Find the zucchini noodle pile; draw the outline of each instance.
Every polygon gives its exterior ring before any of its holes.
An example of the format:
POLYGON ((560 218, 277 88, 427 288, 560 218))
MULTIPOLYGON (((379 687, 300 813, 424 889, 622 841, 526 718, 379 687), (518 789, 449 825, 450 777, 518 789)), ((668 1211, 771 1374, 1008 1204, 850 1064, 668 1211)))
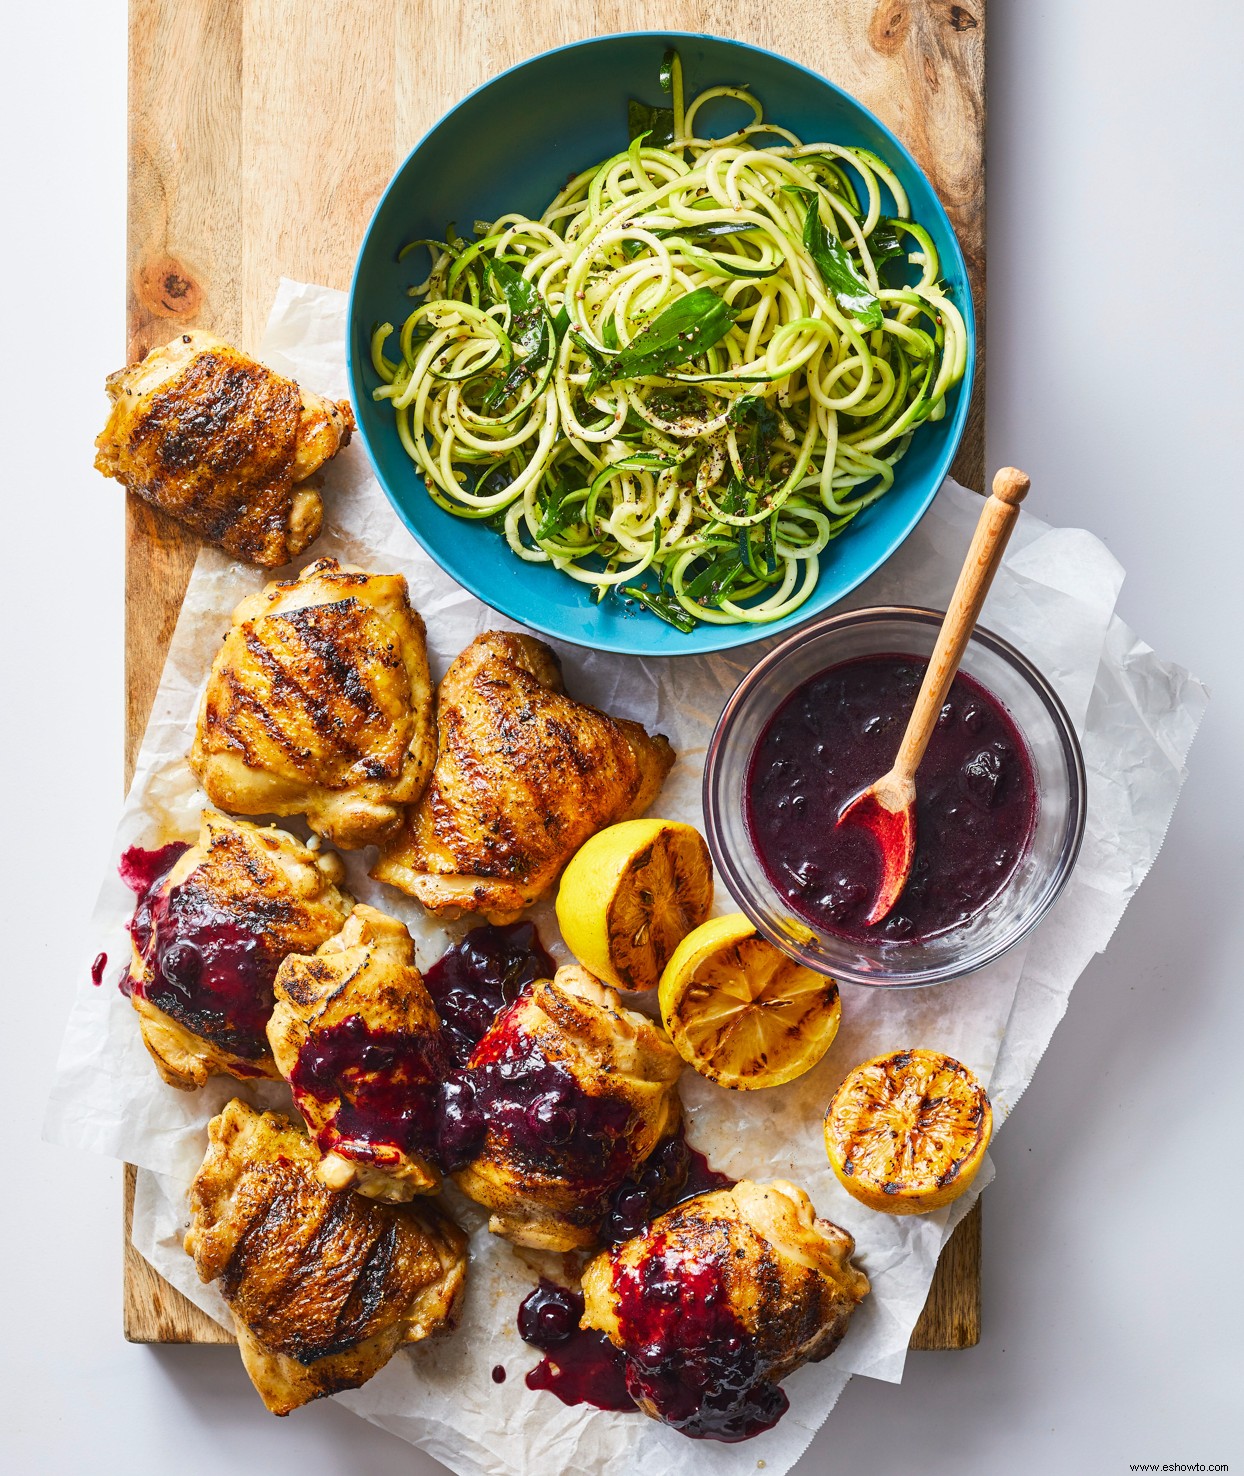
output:
POLYGON ((388 357, 391 323, 373 330, 374 396, 392 404, 401 440, 437 505, 463 518, 492 520, 519 559, 553 565, 600 597, 619 593, 687 632, 698 623, 771 622, 793 612, 811 595, 828 542, 889 489, 913 432, 945 413, 945 396, 964 374, 968 340, 962 315, 948 297, 931 237, 910 216, 907 196, 891 169, 871 151, 825 143, 808 144, 764 119, 761 102, 741 87, 712 87, 684 105, 678 57, 670 53, 661 76, 673 107, 652 110, 633 103, 631 147, 572 179, 537 220, 515 212, 475 226, 475 238, 411 242, 400 255, 430 249, 431 272, 409 291, 420 302, 397 332, 396 359, 388 357), (722 138, 698 136, 700 112, 713 99, 732 99, 752 110, 753 121, 722 138))

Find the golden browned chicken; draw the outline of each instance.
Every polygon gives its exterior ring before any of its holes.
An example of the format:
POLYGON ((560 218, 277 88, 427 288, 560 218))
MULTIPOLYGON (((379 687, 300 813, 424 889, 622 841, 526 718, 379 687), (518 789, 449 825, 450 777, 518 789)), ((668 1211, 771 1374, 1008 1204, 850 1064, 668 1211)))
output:
POLYGON ((310 1141, 279 1114, 259 1113, 235 1098, 209 1124, 209 1148, 190 1190, 191 1223, 184 1244, 204 1282, 216 1281, 233 1314, 243 1365, 268 1409, 282 1416, 313 1399, 362 1385, 384 1366, 398 1347, 444 1332, 457 1324, 466 1277, 466 1239, 457 1226, 432 1206, 383 1205, 348 1190, 331 1191, 316 1174, 317 1153, 310 1141))
POLYGON ((323 509, 316 473, 348 442, 355 424, 350 406, 305 391, 209 333, 194 330, 150 351, 140 363, 112 374, 106 384, 113 406, 105 429, 97 439, 96 468, 238 558, 267 568, 283 565, 302 552, 321 532, 323 509))
POLYGON ((692 1436, 730 1441, 742 1439, 772 1426, 788 1406, 778 1382, 802 1364, 827 1358, 842 1339, 855 1308, 869 1291, 868 1278, 850 1262, 855 1242, 843 1229, 818 1217, 805 1191, 783 1180, 761 1185, 745 1180, 732 1187, 691 1198, 655 1220, 646 1232, 595 1258, 584 1272, 582 1327, 600 1330, 624 1355, 627 1391, 644 1412, 692 1436))
POLYGON ((613 717, 571 699, 563 690, 560 666, 552 649, 532 637, 491 631, 480 636, 452 663, 437 692, 439 747, 431 782, 403 830, 387 845, 371 875, 408 893, 437 915, 482 912, 491 923, 511 922, 549 890, 578 847, 597 831, 620 820, 637 817, 651 804, 675 758, 664 736, 650 737, 639 724, 613 717))
POLYGON ((296 579, 272 583, 240 603, 210 672, 189 761, 215 805, 239 814, 305 815, 311 828, 337 845, 355 849, 381 840, 399 828, 407 807, 420 797, 435 759, 435 732, 423 620, 411 607, 403 576, 369 574, 326 558, 310 565, 296 579))
POLYGON ((295 1103, 323 1156, 317 1173, 330 1188, 357 1187, 363 1194, 395 1202, 438 1190, 441 1175, 428 1156, 435 1154, 439 1086, 450 1065, 438 1015, 415 963, 415 946, 403 923, 369 906, 358 904, 337 936, 322 944, 314 955, 290 955, 282 964, 275 982, 276 1003, 266 1033, 279 1072, 290 1083, 295 1103))
POLYGON ((464 1192, 491 1210, 490 1230, 520 1245, 563 1251, 595 1244, 613 1192, 680 1123, 680 1106, 676 1084, 683 1062, 660 1028, 645 1016, 624 1008, 617 993, 577 966, 559 968, 553 980, 537 981, 500 1015, 475 1048, 464 1071, 454 1073, 443 1092, 440 1144, 443 1159, 464 1192))
POLYGON ((287 833, 204 810, 198 842, 190 848, 178 843, 156 852, 129 852, 121 872, 140 895, 131 925, 132 957, 128 987, 145 1043, 166 1083, 187 1090, 198 1088, 215 1072, 242 1078, 277 1075, 264 1032, 273 1006, 273 981, 286 954, 311 951, 340 930, 353 901, 340 887, 345 871, 339 855, 312 850, 287 833))

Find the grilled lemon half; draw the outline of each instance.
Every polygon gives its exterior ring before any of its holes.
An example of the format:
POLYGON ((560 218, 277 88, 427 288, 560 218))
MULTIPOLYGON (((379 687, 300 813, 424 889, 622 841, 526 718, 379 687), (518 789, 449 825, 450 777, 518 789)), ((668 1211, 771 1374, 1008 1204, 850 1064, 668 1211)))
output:
POLYGON ((736 913, 707 921, 681 941, 661 977, 658 999, 664 1024, 677 1051, 700 1074, 722 1086, 737 1089, 755 1089, 787 1083, 806 1072, 822 1058, 837 1033, 841 1010, 838 987, 831 979, 795 962, 761 935, 746 917, 736 913))
POLYGON ((712 862, 703 836, 691 825, 662 819, 639 819, 612 825, 594 835, 577 851, 563 874, 556 902, 558 922, 567 947, 590 972, 618 989, 648 990, 656 987, 665 967, 683 937, 710 914, 713 896, 712 862))
POLYGON ((872 1209, 891 1214, 920 1214, 945 1206, 967 1189, 982 1163, 992 1132, 992 1110, 986 1093, 969 1070, 954 1058, 933 1050, 911 1049, 872 1059, 856 1067, 842 1082, 825 1116, 825 1139, 830 1165, 848 1194, 872 1209))

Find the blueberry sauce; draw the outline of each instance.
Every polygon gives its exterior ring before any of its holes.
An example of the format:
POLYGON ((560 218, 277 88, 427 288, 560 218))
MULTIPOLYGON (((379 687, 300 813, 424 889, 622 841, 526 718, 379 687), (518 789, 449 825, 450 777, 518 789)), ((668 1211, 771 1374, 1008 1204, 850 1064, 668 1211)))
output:
POLYGON ((106 952, 100 952, 93 961, 90 971, 91 980, 94 987, 99 987, 102 983, 104 972, 107 966, 108 957, 106 952))
POLYGON ((150 850, 135 846, 127 849, 120 858, 118 872, 123 883, 140 897, 154 888, 156 884, 164 878, 179 858, 189 847, 186 842, 175 841, 157 849, 150 850))
POLYGON ((708 1191, 733 1186, 732 1178, 711 1168, 706 1157, 686 1142, 684 1126, 680 1123, 678 1131, 657 1144, 649 1158, 633 1170, 611 1196, 609 1210, 602 1227, 600 1238, 603 1244, 614 1245, 642 1233, 653 1220, 677 1203, 708 1191))
POLYGON ((322 1102, 340 1099, 338 1114, 315 1137, 322 1154, 348 1143, 350 1157, 378 1162, 392 1161, 396 1151, 435 1154, 438 1086, 448 1067, 448 1055, 440 1034, 375 1031, 360 1016, 354 1015, 318 1031, 301 1049, 289 1080, 298 1104, 307 1098, 322 1102))
MULTIPOLYGON (((631 1368, 632 1360, 598 1331, 578 1328, 585 1304, 582 1294, 543 1279, 518 1308, 518 1330, 523 1340, 548 1355, 527 1374, 528 1388, 549 1390, 566 1404, 586 1403, 605 1409, 625 1411, 636 1408, 629 1387, 640 1377, 631 1368)), ((683 1200, 733 1184, 729 1177, 712 1169, 704 1155, 688 1146, 681 1124, 677 1132, 659 1143, 645 1164, 638 1166, 613 1193, 600 1238, 609 1245, 643 1233, 652 1219, 683 1200)), ((777 1399, 773 1420, 763 1424, 743 1419, 747 1435, 768 1427, 787 1407, 779 1391, 757 1393, 752 1402, 777 1399)), ((715 1435, 715 1439, 745 1439, 744 1435, 715 1435)))
POLYGON ((474 1048, 503 1007, 513 1002, 529 982, 554 976, 555 964, 541 945, 535 926, 528 921, 502 926, 483 925, 472 930, 463 940, 449 948, 427 972, 424 983, 435 1002, 455 1064, 464 1067, 474 1048))
POLYGON ((629 1104, 619 1097, 585 1093, 567 1064, 547 1058, 538 1041, 522 1028, 522 996, 499 1016, 471 1054, 467 1066, 450 1076, 441 1093, 439 1136, 442 1161, 451 1170, 468 1164, 487 1145, 534 1173, 549 1173, 574 1186, 586 1211, 599 1199, 603 1214, 605 1197, 619 1184, 629 1168, 636 1115, 629 1104))
POLYGON ((662 1232, 652 1236, 637 1264, 615 1261, 613 1272, 614 1307, 624 1348, 627 1391, 669 1425, 687 1436, 729 1442, 744 1440, 772 1427, 789 1406, 782 1389, 766 1377, 767 1370, 757 1355, 756 1345, 732 1310, 724 1271, 731 1244, 723 1235, 720 1246, 704 1245, 693 1255, 662 1232))
POLYGON ((795 911, 817 925, 848 938, 902 942, 929 938, 964 925, 1003 889, 1029 844, 1037 809, 1035 777, 1025 741, 1000 703, 976 681, 960 672, 954 680, 918 774, 915 858, 911 878, 890 915, 872 928, 864 922, 880 881, 881 861, 876 840, 862 828, 833 824, 844 804, 891 767, 924 674, 925 662, 912 656, 888 655, 852 660, 819 673, 795 689, 770 720, 751 757, 745 789, 745 817, 753 847, 772 883, 795 911))
POLYGON ((267 945, 264 936, 239 927, 195 881, 194 873, 172 889, 163 889, 170 871, 188 848, 184 843, 173 843, 155 852, 132 848, 121 858, 120 875, 139 896, 129 931, 151 977, 129 976, 129 991, 149 1001, 190 1030, 238 1056, 252 1061, 269 1053, 265 1029, 273 1004, 272 984, 281 960, 267 945))
POLYGON ((524 1340, 547 1354, 526 1376, 527 1388, 550 1391, 566 1405, 586 1403, 602 1409, 629 1412, 637 1411, 633 1400, 627 1391, 624 1356, 600 1332, 578 1328, 584 1309, 583 1294, 542 1279, 520 1306, 517 1327, 524 1340))

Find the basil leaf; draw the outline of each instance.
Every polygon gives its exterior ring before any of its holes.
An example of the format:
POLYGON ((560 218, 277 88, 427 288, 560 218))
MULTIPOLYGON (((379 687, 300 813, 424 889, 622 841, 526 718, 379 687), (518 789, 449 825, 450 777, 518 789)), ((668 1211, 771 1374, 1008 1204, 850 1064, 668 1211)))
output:
POLYGON ((841 241, 828 234, 821 220, 815 192, 798 186, 786 186, 785 189, 803 199, 807 210, 803 234, 803 243, 811 255, 826 286, 833 294, 839 306, 867 329, 881 328, 883 318, 879 302, 841 241))
POLYGON ((649 145, 655 148, 667 148, 674 140, 674 116, 672 108, 650 106, 632 98, 628 102, 628 139, 633 142, 647 133, 649 145))
POLYGON ((745 433, 736 437, 739 448, 741 464, 748 483, 755 488, 764 489, 767 485, 769 464, 773 443, 779 432, 779 418, 777 413, 762 396, 747 396, 737 401, 730 414, 730 421, 745 433))
POLYGON ((728 304, 709 287, 701 287, 675 301, 602 368, 596 365, 593 354, 594 371, 586 391, 589 396, 600 383, 618 379, 660 374, 705 352, 723 338, 738 315, 738 309, 728 304))
POLYGON ((754 223, 746 222, 716 221, 698 225, 682 225, 653 232, 659 239, 677 235, 694 244, 714 239, 739 235, 759 229, 754 223))
POLYGON ((640 586, 625 586, 618 593, 634 600, 652 613, 684 633, 691 633, 697 626, 697 620, 676 601, 672 596, 661 590, 654 593, 640 586))
POLYGON ((894 220, 881 216, 867 240, 874 266, 880 276, 883 267, 891 260, 897 258, 905 261, 906 253, 899 239, 894 220))
POLYGON ((714 557, 685 587, 685 593, 693 600, 716 607, 744 573, 744 565, 736 546, 732 544, 714 557))
POLYGON ((550 471, 546 475, 540 498, 542 517, 536 532, 537 539, 550 538, 560 533, 573 522, 578 520, 581 514, 576 511, 574 505, 567 506, 564 502, 568 488, 562 480, 550 471))
POLYGON ((573 327, 569 332, 572 340, 581 350, 592 365, 592 372, 585 390, 585 397, 589 397, 601 383, 609 381, 610 375, 610 362, 606 355, 573 327))
POLYGON ((491 410, 520 389, 525 380, 531 379, 547 361, 554 330, 546 307, 534 285, 512 266, 500 259, 488 262, 488 276, 511 310, 509 335, 516 359, 505 378, 494 383, 482 400, 484 407, 491 410))

